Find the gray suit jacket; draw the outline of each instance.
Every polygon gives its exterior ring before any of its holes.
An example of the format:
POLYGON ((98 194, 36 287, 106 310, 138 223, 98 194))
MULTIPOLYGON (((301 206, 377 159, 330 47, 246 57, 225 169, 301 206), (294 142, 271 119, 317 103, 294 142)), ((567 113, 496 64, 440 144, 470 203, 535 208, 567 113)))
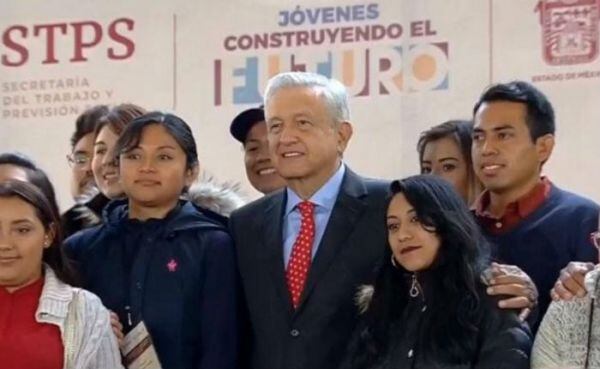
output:
POLYGON ((376 265, 380 262, 386 245, 385 213, 387 204, 388 182, 364 179, 347 168, 342 185, 322 240, 311 266, 299 307, 294 312, 286 285, 283 257, 282 223, 286 200, 285 190, 260 199, 234 212, 230 219, 231 232, 236 245, 239 266, 250 324, 245 344, 249 343, 249 362, 243 366, 258 369, 327 369, 337 367, 345 352, 348 341, 356 323, 358 314, 354 299, 358 285, 372 282, 376 265))

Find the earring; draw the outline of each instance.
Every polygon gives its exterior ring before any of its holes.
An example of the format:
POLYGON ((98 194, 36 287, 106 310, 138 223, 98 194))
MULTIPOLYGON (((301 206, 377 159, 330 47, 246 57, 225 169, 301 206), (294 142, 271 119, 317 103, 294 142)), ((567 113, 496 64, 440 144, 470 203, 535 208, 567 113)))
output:
POLYGON ((50 246, 50 241, 48 237, 46 236, 45 235, 44 242, 44 247, 46 247, 50 246))
POLYGON ((391 263, 394 268, 398 269, 398 267, 395 260, 393 253, 391 256, 391 263))

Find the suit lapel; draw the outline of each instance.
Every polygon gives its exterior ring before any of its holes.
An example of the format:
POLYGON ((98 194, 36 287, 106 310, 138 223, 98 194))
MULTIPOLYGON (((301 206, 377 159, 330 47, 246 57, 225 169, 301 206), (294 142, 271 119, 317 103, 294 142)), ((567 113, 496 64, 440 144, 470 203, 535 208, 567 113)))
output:
POLYGON ((341 187, 318 250, 312 263, 309 273, 308 280, 302 295, 299 310, 301 309, 304 302, 310 295, 316 284, 327 271, 345 241, 352 232, 356 224, 366 207, 363 197, 367 194, 366 188, 360 178, 348 168, 346 168, 346 173, 341 187))
POLYGON ((273 287, 278 297, 281 301, 287 312, 291 315, 293 309, 287 288, 283 258, 283 249, 282 230, 283 216, 286 199, 285 190, 282 193, 274 197, 273 200, 265 210, 263 225, 264 242, 267 255, 266 266, 269 270, 273 281, 273 287))

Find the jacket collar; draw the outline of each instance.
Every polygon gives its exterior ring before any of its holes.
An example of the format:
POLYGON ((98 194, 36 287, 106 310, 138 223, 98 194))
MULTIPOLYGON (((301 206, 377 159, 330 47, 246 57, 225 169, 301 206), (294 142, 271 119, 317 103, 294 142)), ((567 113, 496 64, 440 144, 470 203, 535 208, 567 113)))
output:
POLYGON ((39 322, 43 322, 56 324, 62 327, 61 322, 66 318, 69 305, 73 297, 73 292, 72 287, 66 284, 60 280, 50 266, 44 263, 44 284, 40 298, 38 308, 36 312, 36 320, 39 322))
MULTIPOLYGON (((214 229, 225 229, 225 226, 220 222, 203 214, 195 205, 188 201, 184 200, 180 200, 179 206, 168 214, 164 221, 164 231, 168 233, 184 230, 197 228, 214 229)), ((109 227, 116 228, 122 227, 127 224, 128 216, 128 199, 112 200, 104 209, 103 217, 105 222, 109 227)))

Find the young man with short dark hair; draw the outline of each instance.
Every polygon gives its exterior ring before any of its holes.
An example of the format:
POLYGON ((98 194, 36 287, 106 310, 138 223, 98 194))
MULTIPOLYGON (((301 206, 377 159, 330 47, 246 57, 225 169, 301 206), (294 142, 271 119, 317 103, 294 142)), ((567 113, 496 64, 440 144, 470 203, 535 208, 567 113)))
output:
POLYGON ((571 261, 597 261, 597 253, 588 236, 597 228, 599 207, 592 201, 558 188, 546 177, 541 175, 543 164, 550 158, 555 142, 555 120, 553 107, 544 94, 526 82, 516 81, 511 83, 493 85, 484 92, 475 106, 472 154, 475 173, 486 189, 475 205, 475 214, 486 235, 492 243, 494 258, 504 263, 516 265, 525 271, 535 283, 539 292, 539 319, 543 316, 550 302, 550 291, 562 268, 571 261))

